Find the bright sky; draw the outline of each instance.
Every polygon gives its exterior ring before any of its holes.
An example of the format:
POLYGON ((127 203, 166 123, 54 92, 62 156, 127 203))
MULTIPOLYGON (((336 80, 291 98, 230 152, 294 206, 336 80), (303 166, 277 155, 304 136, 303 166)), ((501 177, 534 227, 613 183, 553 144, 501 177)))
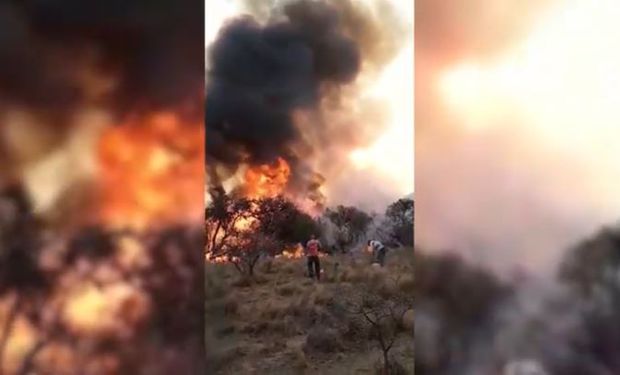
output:
POLYGON ((205 5, 205 37, 206 45, 209 46, 215 39, 222 24, 226 19, 237 16, 239 13, 241 8, 238 0, 214 0, 205 5))
MULTIPOLYGON (((414 0, 390 0, 408 25, 410 37, 396 58, 385 69, 375 84, 368 88, 364 95, 382 100, 389 108, 390 118, 383 135, 379 137, 375 143, 366 149, 355 150, 350 156, 354 166, 362 170, 377 171, 387 175, 396 190, 396 194, 405 195, 414 191, 414 72, 413 24, 414 0)), ((220 0, 211 2, 205 9, 205 37, 207 46, 214 40, 220 27, 225 20, 238 14, 240 8, 237 0, 220 0)), ((371 4, 374 0, 360 0, 371 4)))
POLYGON ((485 132, 491 127, 516 126, 509 119, 519 115, 518 131, 527 132, 554 150, 564 153, 589 166, 588 193, 614 211, 619 208, 620 204, 609 206, 611 202, 618 202, 617 192, 620 187, 620 150, 618 143, 620 132, 620 57, 620 30, 618 26, 620 7, 616 0, 566 0, 549 9, 524 40, 509 52, 492 62, 464 61, 448 70, 440 83, 446 101, 466 122, 471 132, 485 132))
POLYGON ((390 120, 385 132, 377 141, 367 149, 353 151, 351 157, 355 165, 361 168, 369 168, 381 171, 392 179, 401 194, 408 194, 414 191, 414 89, 414 45, 413 41, 414 19, 414 0, 392 0, 391 3, 396 7, 406 23, 410 34, 408 40, 404 42, 403 48, 397 56, 384 70, 375 84, 370 86, 365 94, 371 97, 375 97, 385 102, 389 108, 390 120))

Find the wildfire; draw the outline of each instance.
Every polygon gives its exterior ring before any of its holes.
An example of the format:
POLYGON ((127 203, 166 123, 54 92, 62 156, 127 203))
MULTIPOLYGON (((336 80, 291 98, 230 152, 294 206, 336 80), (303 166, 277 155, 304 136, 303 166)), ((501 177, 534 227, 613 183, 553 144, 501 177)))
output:
MULTIPOLYGON (((305 255, 303 246, 300 244, 296 244, 298 245, 286 249, 279 254, 274 257, 276 259, 284 258, 285 259, 302 259, 305 255)), ((228 257, 227 255, 215 256, 211 256, 211 254, 207 254, 207 261, 214 263, 228 263, 232 261, 236 261, 239 259, 235 257, 228 257)), ((324 256, 323 254, 320 254, 320 258, 324 256)))
POLYGON ((124 337, 132 333, 130 330, 146 319, 149 309, 149 299, 139 291, 128 284, 121 282, 108 285, 102 288, 91 285, 84 286, 73 294, 63 312, 63 319, 73 333, 97 336, 113 336, 124 337))
POLYGON ((235 229, 236 229, 240 231, 247 231, 251 229, 252 225, 256 222, 256 218, 247 217, 249 218, 243 218, 239 220, 235 223, 235 229))
POLYGON ((234 263, 240 261, 239 257, 226 255, 214 256, 211 254, 207 254, 206 259, 208 262, 213 263, 225 264, 233 262, 234 263))
MULTIPOLYGON (((304 248, 302 244, 298 244, 294 246, 285 250, 280 254, 276 255, 275 258, 296 259, 300 259, 305 257, 304 248)), ((327 255, 324 253, 319 253, 319 258, 323 258, 327 255)))
POLYGON ((202 206, 204 160, 203 153, 203 127, 198 124, 186 124, 174 113, 165 112, 152 115, 147 118, 134 119, 125 124, 107 129, 100 140, 98 152, 102 190, 100 212, 101 217, 106 224, 112 227, 127 227, 140 229, 153 224, 200 217, 202 206))
POLYGON ((285 250, 280 254, 275 256, 277 257, 274 258, 298 259, 303 258, 304 256, 304 250, 302 245, 301 244, 297 244, 297 245, 291 248, 285 250))
MULTIPOLYGON (((254 199, 267 198, 272 198, 285 193, 291 172, 290 166, 283 158, 279 158, 273 163, 250 167, 244 171, 241 191, 246 198, 254 199)), ((273 258, 294 259, 300 259, 305 256, 302 244, 298 244, 287 248, 273 258)), ((234 224, 234 229, 242 233, 251 231, 254 225, 258 219, 250 216, 238 219, 234 224)), ((225 255, 214 255, 207 252, 206 260, 211 263, 225 263, 234 262, 239 259, 225 255)), ((315 207, 309 202, 295 199, 296 204, 306 212, 313 212, 315 207)), ((240 239, 232 237, 229 241, 240 241, 240 239)), ((225 234, 219 233, 220 238, 225 234)))
POLYGON ((244 193, 249 198, 274 197, 282 193, 286 187, 291 172, 290 167, 284 159, 279 158, 272 164, 266 164, 255 167, 251 167, 246 170, 244 178, 244 193))

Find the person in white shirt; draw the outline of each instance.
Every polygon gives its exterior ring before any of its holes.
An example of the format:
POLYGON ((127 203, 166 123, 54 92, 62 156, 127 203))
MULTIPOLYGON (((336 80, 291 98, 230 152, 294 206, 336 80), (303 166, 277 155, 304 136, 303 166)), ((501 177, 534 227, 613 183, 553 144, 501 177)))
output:
POLYGON ((369 240, 368 245, 372 251, 373 255, 373 259, 375 263, 378 263, 382 268, 384 265, 385 257, 387 249, 380 241, 376 240, 369 240))

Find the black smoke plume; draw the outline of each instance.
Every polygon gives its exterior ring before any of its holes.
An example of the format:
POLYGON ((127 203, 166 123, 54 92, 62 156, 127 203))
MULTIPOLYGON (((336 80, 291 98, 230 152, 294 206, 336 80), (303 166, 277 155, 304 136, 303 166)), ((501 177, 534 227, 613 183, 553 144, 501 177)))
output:
POLYGON ((194 111, 198 109, 203 87, 204 63, 202 0, 138 0, 134 1, 112 0, 83 1, 77 0, 48 1, 44 0, 7 0, 0 3, 0 101, 7 107, 17 107, 30 111, 45 113, 47 117, 65 118, 82 105, 95 102, 120 115, 130 112, 175 108, 187 102, 192 102, 194 111), (100 80, 105 77, 111 87, 96 94, 94 75, 100 80))
MULTIPOLYGON (((241 164, 258 165, 272 162, 282 156, 291 166, 293 183, 302 176, 308 186, 312 184, 307 177, 312 175, 301 166, 305 153, 299 154, 300 147, 311 153, 302 136, 305 130, 299 128, 293 118, 297 110, 318 110, 322 100, 328 96, 331 100, 336 97, 340 87, 354 81, 360 71, 362 58, 357 42, 346 33, 338 9, 323 2, 307 1, 303 0, 283 6, 281 17, 262 24, 250 17, 239 18, 231 21, 222 28, 218 38, 210 48, 208 56, 209 65, 206 101, 206 159, 208 168, 226 167, 230 171, 235 171, 241 164)), ((325 123, 317 115, 317 121, 312 122, 312 127, 325 127, 325 123)), ((321 129, 312 129, 316 132, 321 133, 321 129)))

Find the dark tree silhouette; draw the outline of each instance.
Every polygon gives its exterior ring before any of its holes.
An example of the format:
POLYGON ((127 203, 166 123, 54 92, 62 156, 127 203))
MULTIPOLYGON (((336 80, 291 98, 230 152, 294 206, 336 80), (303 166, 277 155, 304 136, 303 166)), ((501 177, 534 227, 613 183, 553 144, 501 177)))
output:
POLYGON ((337 230, 336 237, 336 244, 340 251, 345 252, 349 246, 354 244, 363 237, 372 221, 372 217, 367 213, 355 207, 349 207, 340 205, 333 209, 327 209, 325 215, 335 226, 337 230))
POLYGON ((455 254, 434 255, 425 253, 416 249, 414 265, 416 315, 432 314, 432 318, 438 322, 438 328, 431 339, 438 345, 423 341, 416 328, 416 341, 421 349, 416 350, 416 373, 429 374, 444 374, 463 360, 462 355, 473 343, 481 332, 485 332, 491 323, 496 307, 513 296, 512 286, 504 283, 490 272, 468 263, 455 254))
POLYGON ((575 293, 575 302, 583 306, 590 306, 580 314, 589 339, 587 345, 581 345, 578 349, 585 356, 589 356, 611 373, 620 373, 620 360, 617 354, 620 350, 620 230, 616 228, 604 228, 593 236, 576 245, 568 254, 562 263, 558 275, 560 280, 570 286, 575 293))
POLYGON ((248 221, 253 216, 251 200, 244 198, 235 198, 221 192, 211 194, 212 200, 206 209, 205 215, 206 217, 206 252, 212 256, 220 256, 226 254, 240 231, 239 225, 245 221, 248 221))
POLYGON ((287 246, 307 241, 312 234, 320 235, 320 228, 317 222, 307 214, 302 211, 294 204, 290 201, 280 196, 273 198, 265 198, 256 200, 256 207, 254 211, 254 216, 257 220, 258 224, 257 231, 264 235, 273 236, 287 246))
MULTIPOLYGON (((362 326, 368 327, 371 338, 376 341, 382 353, 383 367, 383 374, 392 374, 392 364, 390 360, 390 352, 402 331, 403 318, 407 311, 413 309, 414 302, 413 295, 407 293, 400 288, 400 277, 388 278, 387 283, 376 284, 368 283, 347 293, 349 296, 344 307, 345 311, 362 326)), ((413 336, 413 332, 405 332, 405 334, 413 336)))
POLYGON ((400 199, 393 203, 386 209, 385 216, 385 221, 382 226, 384 234, 389 242, 394 242, 402 246, 413 246, 414 242, 414 201, 410 199, 400 199))

